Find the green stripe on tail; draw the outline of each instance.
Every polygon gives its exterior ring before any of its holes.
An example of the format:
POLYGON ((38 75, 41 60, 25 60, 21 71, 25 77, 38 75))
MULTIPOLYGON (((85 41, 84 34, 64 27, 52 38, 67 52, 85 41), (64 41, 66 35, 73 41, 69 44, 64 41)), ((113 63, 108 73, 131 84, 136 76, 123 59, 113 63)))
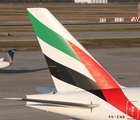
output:
POLYGON ((49 28, 47 27, 38 20, 28 11, 29 17, 30 15, 30 20, 31 20, 35 31, 37 36, 42 40, 48 44, 63 52, 72 57, 81 62, 81 61, 74 51, 71 47, 67 41, 68 40, 66 40, 60 35, 55 32, 49 28))

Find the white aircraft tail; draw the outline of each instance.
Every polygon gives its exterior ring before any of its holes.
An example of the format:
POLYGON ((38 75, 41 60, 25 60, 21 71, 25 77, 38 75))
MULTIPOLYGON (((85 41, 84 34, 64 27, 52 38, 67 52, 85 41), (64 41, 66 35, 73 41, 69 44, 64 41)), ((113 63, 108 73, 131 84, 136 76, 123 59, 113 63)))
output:
POLYGON ((35 31, 43 53, 47 62, 53 80, 56 87, 57 91, 71 91, 84 89, 85 90, 90 91, 103 89, 120 88, 120 86, 104 69, 85 49, 60 23, 47 9, 43 8, 28 8, 28 13, 31 21, 33 25, 35 31))

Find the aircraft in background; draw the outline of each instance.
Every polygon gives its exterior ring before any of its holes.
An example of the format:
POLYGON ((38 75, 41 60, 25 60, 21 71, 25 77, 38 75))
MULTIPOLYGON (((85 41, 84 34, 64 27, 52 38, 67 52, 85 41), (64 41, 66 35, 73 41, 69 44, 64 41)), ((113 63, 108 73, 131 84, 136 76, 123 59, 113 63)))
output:
POLYGON ((4 57, 2 58, 0 58, 0 69, 10 66, 13 62, 15 51, 18 49, 13 48, 15 49, 12 49, 8 50, 4 57))
POLYGON ((69 116, 74 119, 91 120, 140 120, 140 88, 131 87, 127 88, 120 85, 110 75, 88 52, 60 23, 47 9, 43 8, 28 8, 27 10, 31 21, 33 25, 35 32, 43 53, 47 62, 52 78, 56 88, 36 88, 42 94, 31 95, 27 95, 26 98, 6 98, 9 99, 27 101, 26 105, 30 107, 35 108, 42 110, 69 116))

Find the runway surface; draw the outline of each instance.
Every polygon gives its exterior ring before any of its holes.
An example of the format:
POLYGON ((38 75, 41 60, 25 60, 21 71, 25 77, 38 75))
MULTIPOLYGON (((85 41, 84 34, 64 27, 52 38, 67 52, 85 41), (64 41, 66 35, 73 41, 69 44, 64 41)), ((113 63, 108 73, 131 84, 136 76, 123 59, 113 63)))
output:
MULTIPOLYGON (((1 98, 12 97, 25 97, 25 95, 34 94, 38 94, 38 92, 33 88, 35 87, 50 86, 54 86, 50 76, 49 71, 44 58, 41 52, 42 51, 30 52, 20 52, 16 51, 14 63, 12 66, 0 70, 0 120, 65 120, 69 118, 64 116, 51 113, 31 108, 25 106, 25 102, 5 100, 1 98)), ((95 49, 89 50, 89 51, 100 64, 121 84, 127 86, 140 86, 140 79, 139 81, 140 75, 140 48, 123 48, 119 49, 95 49)), ((0 53, 0 57, 4 57, 2 56, 6 53, 0 53)))
MULTIPOLYGON (((66 24, 68 23, 64 24, 62 23, 65 27, 70 26, 68 27, 72 27, 79 26, 77 27, 90 26, 94 26, 92 27, 97 26, 105 26, 112 25, 113 26, 117 24, 118 25, 123 25, 121 26, 127 25, 128 26, 135 25, 139 25, 140 23, 138 22, 133 22, 129 21, 131 22, 105 22, 101 23, 99 22, 95 23, 97 22, 93 23, 75 23, 71 24, 73 23, 68 24, 70 23, 66 24)), ((0 24, 0 28, 24 28, 29 27, 27 28, 32 27, 32 24, 0 24)))
MULTIPOLYGON (((101 31, 97 32, 91 31, 93 32, 86 31, 88 32, 71 32, 71 34, 77 39, 81 39, 79 40, 86 39, 103 39, 118 38, 140 38, 140 31, 113 31, 109 32, 101 31)), ((6 37, 1 37, 0 42, 3 41, 35 41, 37 40, 34 32, 12 32, 9 34, 14 35, 31 35, 34 37, 8 37, 10 36, 6 37)))

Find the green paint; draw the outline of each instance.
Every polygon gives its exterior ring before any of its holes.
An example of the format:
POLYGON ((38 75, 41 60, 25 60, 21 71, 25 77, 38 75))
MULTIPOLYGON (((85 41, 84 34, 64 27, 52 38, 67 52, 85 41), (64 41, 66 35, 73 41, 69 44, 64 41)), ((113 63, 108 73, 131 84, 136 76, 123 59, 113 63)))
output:
POLYGON ((67 41, 68 40, 66 40, 60 35, 55 32, 43 24, 38 20, 28 11, 28 16, 29 14, 30 20, 31 20, 35 31, 37 36, 42 40, 48 44, 65 53, 81 62, 81 61, 72 48, 67 41))

